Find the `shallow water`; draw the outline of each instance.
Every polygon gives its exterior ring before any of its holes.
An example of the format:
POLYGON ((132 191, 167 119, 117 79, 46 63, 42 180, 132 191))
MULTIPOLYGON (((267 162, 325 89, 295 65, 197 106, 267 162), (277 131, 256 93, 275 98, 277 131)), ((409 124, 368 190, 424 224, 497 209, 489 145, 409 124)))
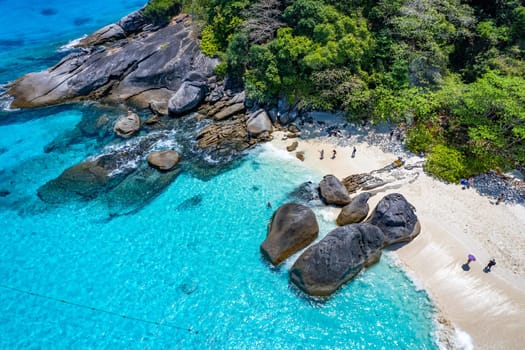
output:
MULTIPOLYGON (((101 146, 95 137, 87 137, 65 148, 44 152, 49 143, 75 127, 87 109, 73 106, 64 110, 45 110, 29 113, 0 112, 0 188, 0 221, 2 225, 0 242, 0 348, 163 348, 186 349, 198 348, 283 349, 435 349, 433 308, 426 293, 415 286, 396 265, 394 258, 385 254, 379 263, 365 271, 325 301, 308 298, 288 283, 289 261, 274 270, 261 257, 259 246, 266 234, 266 226, 273 212, 265 205, 270 200, 274 209, 287 201, 287 194, 304 181, 320 181, 321 175, 290 164, 286 154, 276 153, 265 145, 253 150, 236 166, 204 181, 185 171, 162 193, 133 214, 110 218, 108 206, 100 200, 52 206, 41 202, 37 196, 38 188, 71 166, 100 152, 101 146)), ((21 29, 0 34, 2 40, 18 40, 20 33, 24 33, 23 47, 41 49, 44 57, 52 57, 61 44, 120 17, 141 5, 122 2, 61 2, 57 12, 49 11, 34 21, 43 23, 26 23, 28 9, 55 8, 53 0, 40 7, 36 1, 7 2, 0 0, 0 6, 20 16, 21 20, 8 22, 21 29), (67 8, 67 29, 56 31, 58 17, 64 15, 62 8, 67 8), (91 13, 89 21, 73 21, 82 13, 91 13), (59 37, 63 34, 63 41, 45 46, 59 37), (40 32, 43 27, 51 29, 51 35, 40 32)), ((41 66, 33 62, 7 74, 0 73, 5 81, 41 66)), ((322 235, 334 226, 323 219, 323 210, 316 208, 322 235)), ((2 55, 0 67, 5 67, 9 57, 2 55)), ((10 61, 16 67, 18 56, 13 54, 10 61)))

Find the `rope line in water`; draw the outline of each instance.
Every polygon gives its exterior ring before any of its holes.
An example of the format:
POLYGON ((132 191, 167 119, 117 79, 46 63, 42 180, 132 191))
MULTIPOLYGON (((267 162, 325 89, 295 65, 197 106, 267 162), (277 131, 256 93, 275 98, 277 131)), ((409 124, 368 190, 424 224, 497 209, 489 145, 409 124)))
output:
POLYGON ((148 324, 164 327, 186 331, 193 334, 198 334, 198 332, 190 328, 186 328, 168 324, 162 323, 158 321, 153 321, 139 318, 123 314, 90 306, 85 305, 70 301, 49 296, 33 292, 29 290, 25 290, 18 288, 0 284, 0 288, 40 298, 50 300, 69 305, 74 306, 92 311, 103 313, 114 316, 120 317, 124 319, 131 320, 143 323, 148 324))

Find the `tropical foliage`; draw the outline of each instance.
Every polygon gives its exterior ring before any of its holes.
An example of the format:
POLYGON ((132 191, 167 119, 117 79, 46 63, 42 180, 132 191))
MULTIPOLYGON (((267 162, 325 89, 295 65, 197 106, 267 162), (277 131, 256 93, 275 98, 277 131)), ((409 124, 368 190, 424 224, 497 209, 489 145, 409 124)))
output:
POLYGON ((272 103, 284 95, 291 100, 302 100, 302 105, 327 110, 344 110, 351 119, 367 119, 372 122, 389 121, 407 126, 406 144, 412 151, 429 153, 428 171, 449 181, 497 167, 525 165, 525 7, 522 0, 479 1, 438 0, 185 0, 182 7, 190 9, 202 23, 201 46, 208 55, 220 55, 224 61, 219 67, 220 73, 234 76, 243 83, 248 95, 261 103, 272 103))

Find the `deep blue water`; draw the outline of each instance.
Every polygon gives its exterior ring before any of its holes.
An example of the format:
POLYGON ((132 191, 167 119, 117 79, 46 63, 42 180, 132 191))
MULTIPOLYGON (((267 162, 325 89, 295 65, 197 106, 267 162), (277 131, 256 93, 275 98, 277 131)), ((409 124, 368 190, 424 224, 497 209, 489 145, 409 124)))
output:
MULTIPOLYGON (((365 271, 326 301, 306 297, 288 283, 289 262, 277 269, 270 268, 261 258, 259 247, 266 234, 266 226, 272 214, 265 204, 270 200, 274 209, 286 202, 288 193, 305 181, 319 181, 322 175, 307 171, 265 145, 252 151, 236 167, 207 180, 198 179, 185 171, 162 193, 138 212, 108 220, 108 209, 101 201, 53 206, 45 205, 36 195, 38 188, 67 168, 100 151, 101 146, 95 138, 86 138, 65 148, 44 152, 47 144, 73 130, 87 108, 72 107, 61 110, 42 110, 30 112, 0 112, 0 192, 6 191, 0 198, 0 348, 41 348, 268 349, 435 349, 433 317, 433 308, 425 292, 418 289, 396 265, 394 257, 386 254, 379 263, 365 271)), ((69 41, 117 19, 143 4, 124 1, 0 1, 0 18, 4 24, 0 32, 0 82, 6 82, 27 72, 44 68, 59 60, 58 48, 69 41)), ((323 236, 334 226, 324 220, 322 209, 316 209, 323 236)))

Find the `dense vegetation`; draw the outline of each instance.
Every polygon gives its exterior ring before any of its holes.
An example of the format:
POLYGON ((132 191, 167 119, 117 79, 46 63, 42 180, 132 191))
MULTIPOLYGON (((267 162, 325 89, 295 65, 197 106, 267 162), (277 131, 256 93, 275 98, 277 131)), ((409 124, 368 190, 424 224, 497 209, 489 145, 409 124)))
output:
POLYGON ((304 107, 330 110, 343 109, 351 120, 365 119, 375 122, 387 120, 407 127, 406 145, 414 152, 428 152, 428 170, 449 181, 492 169, 525 166, 525 3, 517 0, 468 1, 448 0, 185 0, 182 7, 202 23, 202 48, 208 55, 218 55, 224 59, 217 72, 235 77, 243 83, 248 95, 262 103, 271 103, 283 95, 304 107))

